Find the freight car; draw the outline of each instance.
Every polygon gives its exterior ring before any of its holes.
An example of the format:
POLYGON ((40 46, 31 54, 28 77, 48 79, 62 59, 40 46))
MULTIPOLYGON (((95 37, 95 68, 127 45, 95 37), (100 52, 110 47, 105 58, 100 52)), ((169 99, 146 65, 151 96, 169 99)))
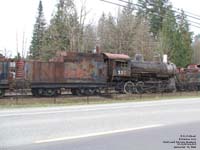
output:
POLYGON ((179 68, 178 67, 177 72, 176 76, 177 80, 176 87, 177 85, 177 90, 182 91, 199 91, 200 89, 200 65, 198 64, 192 64, 190 65, 189 65, 185 68, 179 68))

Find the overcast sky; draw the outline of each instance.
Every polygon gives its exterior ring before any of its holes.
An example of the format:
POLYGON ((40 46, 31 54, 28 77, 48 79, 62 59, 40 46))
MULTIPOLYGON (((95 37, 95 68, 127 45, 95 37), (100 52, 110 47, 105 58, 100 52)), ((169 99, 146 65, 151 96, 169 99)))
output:
MULTIPOLYGON (((0 53, 5 54, 5 48, 7 52, 7 56, 14 55, 16 54, 17 42, 18 44, 18 49, 21 53, 22 50, 23 34, 26 40, 25 50, 28 50, 32 34, 33 26, 35 22, 35 19, 37 15, 37 11, 39 0, 0 0, 0 17, 1 21, 0 26, 0 53)), ((101 15, 103 11, 107 13, 110 11, 115 15, 116 15, 118 7, 102 2, 99 0, 87 0, 87 9, 90 10, 89 20, 93 22, 97 21, 99 16, 101 15)), ((191 12, 200 16, 200 10, 199 8, 200 4, 200 0, 170 0, 174 7, 182 9, 191 12)), ((44 9, 44 14, 48 24, 52 14, 55 10, 55 6, 58 0, 42 0, 44 9)), ((195 32, 196 34, 200 33, 200 28, 191 27, 191 31, 195 32)), ((199 23, 200 23, 200 20, 192 20, 199 23)), ((81 0, 76 0, 79 5, 81 0)), ((116 0, 111 0, 114 1, 116 0)))

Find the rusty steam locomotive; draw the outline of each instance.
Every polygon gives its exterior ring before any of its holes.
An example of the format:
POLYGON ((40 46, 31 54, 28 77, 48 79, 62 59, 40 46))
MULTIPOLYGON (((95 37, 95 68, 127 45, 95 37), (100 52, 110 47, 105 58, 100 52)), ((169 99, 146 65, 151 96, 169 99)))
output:
POLYGON ((122 93, 140 93, 153 92, 176 91, 176 66, 172 63, 156 61, 152 62, 144 61, 141 57, 131 58, 127 55, 123 54, 101 53, 79 53, 69 52, 67 53, 60 53, 54 58, 47 62, 32 60, 27 61, 21 60, 15 61, 1 57, 0 60, 0 95, 4 96, 6 90, 13 89, 31 89, 32 95, 35 96, 56 96, 61 94, 62 89, 69 89, 73 95, 94 95, 101 93, 102 90, 110 88, 122 93))

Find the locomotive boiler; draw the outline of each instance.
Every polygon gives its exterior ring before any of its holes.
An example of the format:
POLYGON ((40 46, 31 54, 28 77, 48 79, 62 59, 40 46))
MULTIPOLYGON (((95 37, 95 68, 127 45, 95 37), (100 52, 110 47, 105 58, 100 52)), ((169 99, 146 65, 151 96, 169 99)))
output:
POLYGON ((125 93, 132 93, 159 92, 170 91, 174 91, 176 90, 175 79, 176 72, 176 68, 175 64, 167 62, 155 61, 144 61, 142 57, 143 56, 136 56, 135 59, 130 60, 131 62, 131 76, 129 80, 125 83, 123 89, 125 93))
POLYGON ((151 78, 167 78, 174 77, 174 76, 176 72, 176 66, 172 63, 155 62, 145 61, 138 61, 132 60, 131 63, 131 73, 134 77, 135 73, 137 75, 139 74, 141 76, 149 76, 151 78))

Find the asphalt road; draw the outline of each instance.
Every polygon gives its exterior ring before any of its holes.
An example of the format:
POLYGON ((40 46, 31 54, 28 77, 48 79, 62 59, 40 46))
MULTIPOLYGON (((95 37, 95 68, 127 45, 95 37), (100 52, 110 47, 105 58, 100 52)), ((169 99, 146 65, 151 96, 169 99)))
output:
POLYGON ((169 149, 173 149, 173 145, 165 142, 175 141, 182 135, 187 136, 189 135, 196 136, 196 146, 198 146, 198 138, 200 138, 200 116, 200 99, 196 99, 169 100, 146 102, 137 102, 116 104, 96 105, 85 106, 63 107, 41 108, 36 108, 0 110, 0 150, 15 149, 53 149, 57 150, 68 149, 79 149, 83 150, 94 149, 130 149, 145 150, 149 147, 159 148, 164 146, 169 149))
POLYGON ((199 131, 200 126, 200 122, 193 122, 191 123, 185 123, 174 125, 169 125, 161 127, 151 128, 139 130, 127 131, 123 132, 104 135, 94 136, 85 138, 81 138, 68 140, 64 140, 49 142, 40 143, 20 146, 10 148, 10 150, 171 150, 176 149, 199 150, 200 148, 199 140, 200 130, 199 131))

